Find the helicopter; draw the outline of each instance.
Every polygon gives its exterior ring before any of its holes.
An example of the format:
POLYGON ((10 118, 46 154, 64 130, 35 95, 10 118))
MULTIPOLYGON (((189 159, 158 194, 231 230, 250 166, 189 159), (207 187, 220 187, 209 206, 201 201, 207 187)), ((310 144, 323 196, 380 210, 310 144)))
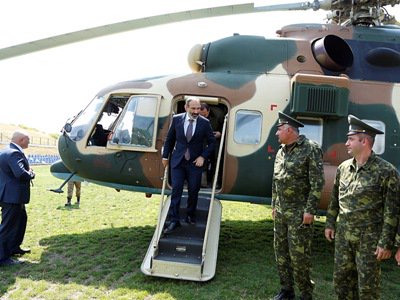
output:
MULTIPOLYGON (((192 73, 145 78, 117 83, 100 90, 87 107, 65 124, 58 142, 59 154, 63 160, 50 166, 53 176, 65 180, 61 187, 53 190, 59 192, 68 180, 84 180, 111 188, 145 193, 149 197, 154 194, 161 194, 160 212, 155 232, 141 268, 146 275, 198 281, 209 281, 215 274, 222 207, 220 200, 239 201, 270 205, 274 161, 279 145, 275 134, 279 111, 293 115, 305 125, 299 132, 320 144, 324 154, 325 185, 319 207, 323 212, 327 207, 337 166, 349 157, 344 146, 344 137, 348 127, 347 116, 353 114, 386 133, 375 138, 374 151, 399 168, 399 106, 394 100, 400 96, 400 29, 395 18, 388 13, 384 6, 400 5, 400 0, 324 0, 257 7, 252 3, 212 8, 190 12, 171 14, 167 18, 159 16, 139 26, 148 26, 178 20, 220 15, 286 10, 327 10, 329 22, 324 24, 294 24, 281 27, 274 38, 237 34, 208 43, 195 45, 189 52, 188 60, 192 73), (168 215, 169 170, 162 167, 161 151, 173 114, 184 112, 185 98, 195 96, 209 105, 211 112, 222 124, 222 133, 212 187, 202 189, 198 209, 202 211, 203 219, 195 228, 184 227, 176 236, 163 236, 162 229, 168 215)), ((30 43, 17 48, 0 50, 0 59, 32 51, 30 43)), ((54 39, 57 45, 65 44, 65 36, 54 39)), ((135 27, 144 20, 133 20, 128 26, 135 27)), ((34 43, 35 51, 49 41, 34 43)), ((99 27, 96 35, 100 36, 102 31, 99 27)))

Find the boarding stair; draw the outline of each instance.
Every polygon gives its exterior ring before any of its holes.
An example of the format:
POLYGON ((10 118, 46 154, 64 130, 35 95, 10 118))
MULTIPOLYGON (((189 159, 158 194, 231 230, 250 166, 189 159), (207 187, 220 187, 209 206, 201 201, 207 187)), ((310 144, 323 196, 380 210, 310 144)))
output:
MULTIPOLYGON (((147 275, 195 281, 207 281, 214 277, 215 273, 218 249, 219 235, 222 207, 219 200, 214 200, 213 207, 211 213, 208 233, 207 238, 205 238, 210 205, 210 196, 200 194, 196 212, 196 224, 191 224, 181 221, 181 227, 176 228, 174 231, 168 234, 163 234, 161 230, 155 233, 141 268, 142 272, 147 275)), ((170 202, 169 196, 162 213, 163 224, 169 225, 165 220, 167 216, 170 202)), ((180 215, 184 217, 187 199, 187 195, 184 194, 181 201, 180 215)), ((160 226, 161 229, 166 226, 160 226)))
MULTIPOLYGON (((168 168, 165 169, 160 205, 159 215, 156 229, 149 247, 141 266, 141 270, 145 275, 195 281, 207 281, 213 278, 215 274, 218 250, 219 236, 222 211, 222 206, 219 200, 215 198, 215 192, 217 184, 217 176, 214 175, 213 185, 211 191, 200 190, 196 211, 196 224, 191 224, 181 221, 181 227, 176 228, 172 233, 164 234, 162 230, 168 226, 168 213, 170 205, 170 195, 165 200, 165 189, 167 180, 168 168)), ((181 199, 180 210, 180 216, 186 216, 187 197, 187 191, 184 191, 181 199)), ((223 147, 220 147, 217 160, 215 174, 218 174, 222 150, 223 147)), ((225 134, 227 115, 223 127, 221 142, 222 146, 225 134)))

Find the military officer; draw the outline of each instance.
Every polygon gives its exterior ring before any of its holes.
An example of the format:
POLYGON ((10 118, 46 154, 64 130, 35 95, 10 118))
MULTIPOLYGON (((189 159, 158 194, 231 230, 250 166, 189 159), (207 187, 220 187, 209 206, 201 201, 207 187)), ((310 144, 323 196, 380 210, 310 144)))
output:
POLYGON ((334 286, 338 299, 354 299, 373 300, 380 299, 380 261, 390 258, 396 231, 397 221, 397 204, 399 193, 399 176, 395 167, 375 154, 372 149, 376 135, 384 133, 352 115, 348 115, 349 128, 346 145, 347 151, 353 158, 345 161, 338 167, 331 198, 327 213, 326 222, 325 237, 330 241, 335 240, 334 286))
POLYGON ((316 143, 307 139, 304 135, 299 135, 299 128, 304 126, 301 122, 279 111, 279 118, 276 135, 281 145, 277 153, 274 168, 272 191, 272 216, 274 220, 274 247, 277 266, 280 279, 281 291, 272 299, 276 300, 295 299, 294 286, 295 281, 301 293, 300 299, 312 299, 313 283, 310 278, 311 260, 311 245, 313 230, 312 226, 317 209, 324 183, 324 178, 322 158, 322 151, 316 143))

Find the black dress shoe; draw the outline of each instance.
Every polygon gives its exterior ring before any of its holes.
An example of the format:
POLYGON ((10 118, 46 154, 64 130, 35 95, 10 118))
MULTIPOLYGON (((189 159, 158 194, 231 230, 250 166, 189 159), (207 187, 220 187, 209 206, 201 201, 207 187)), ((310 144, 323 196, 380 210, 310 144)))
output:
POLYGON ((5 258, 7 259, 0 260, 0 267, 10 266, 23 264, 24 262, 25 261, 21 261, 10 258, 5 258))
POLYGON ((12 255, 23 255, 29 253, 31 253, 31 250, 29 249, 23 249, 19 248, 17 249, 13 251, 12 250, 12 255))
POLYGON ((181 226, 182 225, 178 222, 174 222, 174 221, 172 222, 165 228, 163 232, 164 234, 168 234, 172 232, 177 228, 181 226))
POLYGON ((195 224, 196 222, 195 218, 192 216, 187 216, 185 220, 187 222, 185 223, 191 224, 195 224))

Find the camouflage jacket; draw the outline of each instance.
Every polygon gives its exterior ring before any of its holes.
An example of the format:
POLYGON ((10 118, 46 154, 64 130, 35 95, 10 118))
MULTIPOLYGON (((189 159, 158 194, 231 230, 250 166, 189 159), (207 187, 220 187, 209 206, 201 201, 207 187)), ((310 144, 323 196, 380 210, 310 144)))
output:
POLYGON ((321 195, 322 189, 324 185, 324 176, 322 160, 322 152, 319 146, 314 142, 309 140, 301 134, 293 146, 287 152, 286 146, 282 145, 277 153, 275 161, 272 188, 272 207, 279 212, 284 212, 287 210, 294 210, 316 214, 321 195))
MULTIPOLYGON (((400 221, 399 219, 398 229, 395 240, 395 247, 400 248, 400 221)), ((400 219, 400 216, 399 217, 400 219)))
POLYGON ((336 229, 336 222, 353 227, 363 227, 374 225, 382 227, 382 232, 379 239, 378 246, 387 249, 392 248, 397 228, 397 217, 399 190, 399 174, 393 165, 372 153, 367 162, 357 170, 356 162, 354 158, 345 161, 338 167, 326 219, 326 228, 336 229))

